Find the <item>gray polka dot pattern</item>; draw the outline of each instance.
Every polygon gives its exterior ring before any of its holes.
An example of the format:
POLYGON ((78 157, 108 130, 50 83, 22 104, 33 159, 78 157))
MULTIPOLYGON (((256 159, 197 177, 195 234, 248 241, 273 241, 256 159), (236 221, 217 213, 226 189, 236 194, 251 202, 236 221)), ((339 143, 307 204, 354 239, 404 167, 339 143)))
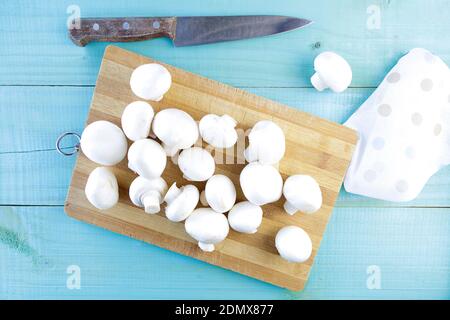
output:
POLYGON ((382 117, 387 117, 391 114, 392 110, 391 106, 387 104, 383 104, 378 107, 378 111, 379 115, 384 116, 382 117))
POLYGON ((415 151, 414 147, 410 146, 408 146, 405 150, 405 154, 407 158, 412 159, 416 158, 415 157, 415 151))
POLYGON ((369 183, 374 181, 376 179, 377 175, 376 171, 370 169, 368 170, 364 173, 364 177, 365 181, 369 182, 369 183))
POLYGON ((407 182, 404 180, 400 180, 396 183, 395 187, 398 192, 403 193, 407 191, 409 187, 407 182))
POLYGON ((387 78, 387 81, 390 83, 396 83, 400 80, 401 76, 400 73, 396 72, 392 72, 387 78))
POLYGON ((419 113, 413 113, 411 117, 411 120, 414 125, 419 126, 422 124, 423 118, 421 114, 419 113))
POLYGON ((377 161, 375 164, 374 162, 373 169, 379 173, 383 172, 385 168, 385 164, 383 162, 377 161))
POLYGON ((346 126, 357 130, 362 140, 355 152, 345 178, 344 188, 349 192, 384 200, 395 201, 410 201, 416 198, 428 179, 440 168, 450 163, 450 75, 449 68, 442 59, 424 49, 415 48, 399 60, 397 64, 386 76, 383 82, 351 117, 345 122, 346 126))
POLYGON ((435 136, 439 136, 441 134, 442 130, 442 125, 440 124, 436 124, 434 127, 434 128, 433 132, 435 136))
POLYGON ((384 139, 380 137, 376 137, 373 141, 372 144, 373 148, 377 150, 379 150, 383 149, 385 145, 385 141, 384 139))
POLYGON ((428 79, 423 79, 421 82, 420 87, 421 85, 422 90, 427 92, 432 90, 433 86, 433 81, 431 79, 427 78, 428 79))

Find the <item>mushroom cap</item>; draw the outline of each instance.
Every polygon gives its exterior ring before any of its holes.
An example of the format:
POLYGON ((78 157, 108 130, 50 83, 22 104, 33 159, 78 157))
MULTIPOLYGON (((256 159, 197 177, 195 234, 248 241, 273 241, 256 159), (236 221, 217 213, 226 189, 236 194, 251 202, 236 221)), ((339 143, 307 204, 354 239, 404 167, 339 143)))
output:
POLYGON ((128 167, 139 175, 147 179, 151 179, 159 177, 163 172, 165 168, 167 159, 166 155, 163 149, 160 144, 153 140, 149 139, 142 139, 134 142, 130 147, 128 153, 128 167))
POLYGON ((211 177, 208 180, 205 187, 205 194, 206 200, 210 207, 216 212, 223 213, 228 211, 232 208, 236 201, 236 190, 234 185, 230 178, 224 175, 219 174, 211 177))
POLYGON ((220 116, 213 114, 208 114, 201 119, 199 123, 199 129, 202 139, 212 146, 216 148, 229 148, 233 146, 237 141, 238 137, 237 131, 235 129, 237 122, 231 116, 225 115, 220 116))
POLYGON ((166 150, 170 156, 174 155, 179 150, 188 148, 195 144, 199 137, 198 126, 194 119, 189 114, 182 110, 174 108, 169 108, 160 111, 155 115, 152 128, 154 133, 163 143, 168 150, 166 150))
POLYGON ((251 234, 256 232, 258 227, 260 226, 262 222, 263 212, 261 207, 253 204, 248 201, 243 201, 235 204, 228 214, 228 220, 230 225, 232 229, 239 232, 251 234))
POLYGON ((133 71, 130 80, 130 85, 131 89, 135 95, 142 99, 149 100, 157 101, 161 100, 164 94, 169 90, 172 81, 171 76, 168 70, 163 66, 159 64, 153 63, 145 64, 138 67, 133 71))
POLYGON ((249 133, 249 145, 243 154, 248 162, 252 162, 257 161, 262 164, 276 164, 283 158, 285 151, 285 135, 281 128, 273 122, 268 120, 263 120, 256 123, 249 133))
POLYGON ((209 179, 214 173, 215 169, 215 163, 214 159, 210 153, 206 150, 200 147, 193 147, 184 150, 179 154, 178 161, 178 165, 183 174, 185 178, 191 181, 205 181, 209 179))
POLYGON ((193 212, 199 201, 199 197, 200 197, 198 189, 193 185, 186 185, 180 188, 176 187, 176 183, 173 183, 166 194, 163 201, 167 203, 165 211, 166 217, 170 220, 175 222, 179 222, 184 220, 193 212))
MULTIPOLYGON (((339 55, 331 51, 327 51, 320 54, 315 58, 314 63, 314 68, 319 77, 321 82, 335 92, 341 92, 348 88, 351 82, 352 78, 352 71, 350 66, 346 60, 339 55)), ((314 80, 312 84, 316 87, 314 80)))
POLYGON ((152 179, 147 179, 143 177, 139 176, 134 179, 129 188, 129 193, 130 199, 135 206, 141 207, 145 207, 145 200, 150 198, 158 202, 152 204, 151 211, 147 213, 155 213, 159 212, 159 206, 162 202, 163 196, 167 190, 167 184, 163 178, 159 177, 152 179))
POLYGON ((271 165, 263 165, 256 162, 252 162, 245 166, 240 175, 240 184, 245 197, 252 203, 259 206, 266 205, 264 204, 275 202, 280 199, 282 194, 283 181, 279 172, 271 165))
POLYGON ((121 121, 122 129, 129 140, 134 141, 147 138, 149 135, 152 121, 154 116, 154 112, 152 106, 146 102, 142 101, 136 101, 129 104, 124 110, 122 114, 121 121))
POLYGON ((228 234, 229 230, 228 220, 227 220, 226 216, 209 208, 200 208, 195 210, 185 221, 185 229, 188 234, 199 242, 199 246, 206 245, 213 245, 224 240, 228 234))
POLYGON ((124 159, 126 155, 128 147, 126 137, 120 128, 116 125, 108 121, 102 120, 93 122, 86 127, 81 135, 80 144, 83 153, 92 161, 105 166, 112 166, 118 163, 124 159))
POLYGON ((275 245, 281 257, 290 262, 301 263, 307 261, 310 256, 312 252, 312 244, 311 240, 309 236, 302 228, 295 226, 286 226, 279 230, 276 236, 275 241, 275 245))
POLYGON ((307 213, 313 213, 320 209, 322 202, 322 195, 320 187, 316 180, 312 177, 308 175, 294 175, 287 178, 284 184, 283 188, 283 192, 284 196, 291 206, 302 212, 307 213))
POLYGON ((113 172, 109 169, 105 167, 98 167, 90 173, 86 183, 85 190, 85 194, 90 203, 97 208, 101 210, 105 210, 110 208, 114 206, 118 201, 119 196, 117 180, 113 172))

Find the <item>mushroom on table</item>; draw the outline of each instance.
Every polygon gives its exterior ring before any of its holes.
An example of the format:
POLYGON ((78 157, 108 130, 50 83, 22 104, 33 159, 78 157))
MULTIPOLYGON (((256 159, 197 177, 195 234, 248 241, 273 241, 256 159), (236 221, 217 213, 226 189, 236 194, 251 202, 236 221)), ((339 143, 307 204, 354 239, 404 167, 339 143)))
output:
POLYGON ((139 176, 131 183, 129 190, 129 194, 130 198, 134 205, 140 207, 144 207, 145 212, 150 214, 154 214, 160 212, 160 205, 163 201, 163 198, 167 190, 167 184, 163 178, 159 177, 152 179, 146 179, 139 176))
POLYGON ((147 100, 160 101, 163 97, 163 96, 169 89, 171 85, 172 81, 170 73, 165 67, 159 64, 155 63, 151 63, 142 65, 136 68, 133 72, 130 79, 130 87, 134 94, 140 98, 147 100))
POLYGON ((283 187, 283 193, 286 200, 284 207, 285 211, 289 214, 292 215, 299 211, 310 214, 319 210, 322 205, 322 193, 319 185, 315 179, 308 175, 294 175, 287 178, 283 187))
POLYGON ((329 51, 319 54, 314 61, 314 68, 316 72, 311 78, 311 83, 318 91, 322 91, 328 88, 335 92, 340 93, 347 89, 351 82, 352 78, 352 71, 350 66, 344 58, 334 52, 329 51))
POLYGON ((170 220, 175 222, 179 222, 184 220, 193 212, 197 205, 199 201, 199 192, 197 188, 193 185, 186 185, 179 188, 177 187, 176 183, 173 183, 167 192, 164 198, 164 202, 167 204, 165 210, 166 217, 170 220))
POLYGON ((205 187, 205 193, 204 193, 207 204, 215 211, 220 213, 224 213, 228 211, 232 208, 236 201, 236 190, 234 185, 230 178, 224 175, 219 174, 211 177, 208 180, 205 187))
POLYGON ((168 108, 160 111, 155 115, 152 126, 153 132, 162 142, 162 145, 168 156, 174 156, 179 150, 188 148, 194 145, 199 136, 198 126, 194 119, 189 114, 182 110, 174 108, 168 108))
POLYGON ((214 251, 216 244, 224 240, 228 234, 229 230, 228 220, 227 220, 226 216, 209 208, 198 208, 185 220, 185 230, 189 235, 198 241, 198 245, 203 251, 210 252, 214 251))
POLYGON ((130 147, 128 153, 128 167, 139 175, 147 179, 151 179, 159 177, 163 172, 166 166, 167 158, 165 153, 163 149, 160 144, 155 141, 151 139, 142 139, 134 142, 130 147))
POLYGON ((95 162, 101 165, 107 166, 111 166, 115 165, 124 159, 127 153, 127 141, 125 136, 121 129, 116 125, 108 121, 101 120, 90 123, 83 131, 80 141, 81 149, 86 157, 95 162))
POLYGON ((276 164, 283 158, 285 151, 285 137, 284 133, 280 127, 272 121, 267 120, 263 120, 256 123, 251 130, 248 137, 249 141, 249 146, 244 152, 245 159, 249 162, 257 161, 262 164, 276 164))
POLYGON ((243 201, 234 205, 228 214, 228 220, 230 225, 233 230, 243 233, 251 234, 256 233, 258 228, 262 224, 263 211, 261 207, 254 204, 248 201, 243 201))
POLYGON ((149 136, 151 125, 154 115, 154 111, 151 105, 146 102, 142 101, 136 101, 129 104, 124 110, 122 114, 121 121, 122 129, 129 140, 134 141, 147 138, 149 136))
POLYGON ((89 174, 85 188, 85 193, 86 197, 91 204, 97 208, 101 210, 106 210, 115 206, 118 201, 119 195, 117 179, 112 171, 106 167, 98 167, 89 174))

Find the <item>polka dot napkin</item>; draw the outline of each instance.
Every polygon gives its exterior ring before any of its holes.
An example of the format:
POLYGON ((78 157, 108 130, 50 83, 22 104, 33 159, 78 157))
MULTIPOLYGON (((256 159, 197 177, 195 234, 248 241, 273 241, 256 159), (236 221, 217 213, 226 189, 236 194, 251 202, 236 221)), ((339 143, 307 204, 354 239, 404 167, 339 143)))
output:
POLYGON ((380 85, 368 99, 348 120, 345 124, 359 132, 359 140, 344 182, 345 189, 349 192, 375 198, 392 201, 408 201, 414 199, 420 192, 429 178, 442 167, 450 163, 450 70, 442 60, 425 49, 416 48, 401 58, 397 64, 389 73, 380 85))

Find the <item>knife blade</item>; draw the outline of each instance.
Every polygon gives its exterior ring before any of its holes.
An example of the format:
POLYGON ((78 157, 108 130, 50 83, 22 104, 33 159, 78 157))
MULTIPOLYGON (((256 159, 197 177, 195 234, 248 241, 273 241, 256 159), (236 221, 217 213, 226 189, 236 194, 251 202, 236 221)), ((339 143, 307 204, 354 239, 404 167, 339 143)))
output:
POLYGON ((309 25, 311 20, 285 16, 263 15, 254 16, 217 16, 195 17, 144 17, 122 18, 82 18, 69 29, 69 36, 76 45, 84 46, 91 42, 98 41, 121 42, 138 41, 161 37, 167 37, 173 40, 175 46, 199 45, 217 42, 245 39, 282 33, 309 25))

